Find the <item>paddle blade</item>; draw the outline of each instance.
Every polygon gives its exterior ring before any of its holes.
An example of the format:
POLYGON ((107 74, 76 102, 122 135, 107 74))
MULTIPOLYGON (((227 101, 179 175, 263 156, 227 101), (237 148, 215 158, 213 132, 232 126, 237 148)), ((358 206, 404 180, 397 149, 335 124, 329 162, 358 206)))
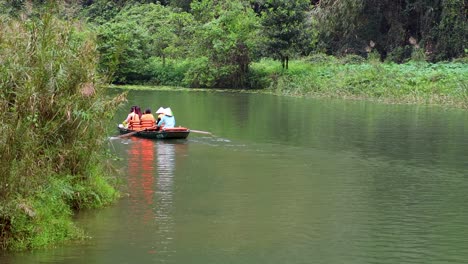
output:
POLYGON ((205 131, 196 130, 190 129, 190 132, 202 134, 204 134, 208 135, 213 136, 213 134, 209 132, 205 131))

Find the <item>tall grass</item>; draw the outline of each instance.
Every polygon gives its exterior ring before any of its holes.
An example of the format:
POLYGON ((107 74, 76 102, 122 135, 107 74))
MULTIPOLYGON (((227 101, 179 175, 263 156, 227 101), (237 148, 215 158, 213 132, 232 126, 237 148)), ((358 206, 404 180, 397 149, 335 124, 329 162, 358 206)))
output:
POLYGON ((466 64, 453 62, 432 64, 423 62, 410 62, 405 64, 383 63, 372 61, 359 61, 348 58, 339 59, 320 55, 290 62, 290 67, 289 71, 283 71, 278 62, 266 60, 253 64, 252 69, 256 72, 262 72, 263 76, 271 80, 269 87, 270 90, 280 94, 302 96, 337 97, 375 100, 396 103, 414 103, 447 105, 468 108, 468 68, 466 64))
POLYGON ((113 113, 113 109, 122 98, 107 99, 105 95, 105 85, 96 72, 97 54, 93 36, 77 21, 65 22, 49 11, 36 17, 30 17, 23 15, 18 19, 1 17, 0 39, 0 163, 0 248, 18 249, 39 246, 77 236, 76 228, 71 224, 70 216, 73 209, 108 203, 115 197, 116 193, 107 180, 103 178, 106 174, 102 164, 102 157, 106 123, 113 113))

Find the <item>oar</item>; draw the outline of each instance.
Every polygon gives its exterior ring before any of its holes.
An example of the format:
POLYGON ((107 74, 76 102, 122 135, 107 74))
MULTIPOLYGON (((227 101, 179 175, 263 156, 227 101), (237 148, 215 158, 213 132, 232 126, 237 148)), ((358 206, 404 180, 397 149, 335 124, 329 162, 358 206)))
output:
POLYGON ((198 133, 200 134, 204 134, 212 136, 214 136, 212 133, 205 131, 196 130, 190 129, 190 132, 198 133))
POLYGON ((157 128, 157 125, 147 128, 143 129, 144 130, 135 131, 128 133, 117 136, 117 138, 122 138, 131 136, 139 132, 148 130, 152 129, 157 128))

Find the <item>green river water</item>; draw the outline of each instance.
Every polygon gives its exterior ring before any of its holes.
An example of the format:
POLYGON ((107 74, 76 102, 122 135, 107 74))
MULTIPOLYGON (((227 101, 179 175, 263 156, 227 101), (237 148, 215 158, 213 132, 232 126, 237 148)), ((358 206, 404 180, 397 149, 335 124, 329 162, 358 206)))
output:
POLYGON ((313 263, 468 263, 468 111, 409 105, 387 105, 364 102, 283 97, 270 95, 226 92, 156 91, 130 91, 128 106, 117 111, 115 124, 124 119, 130 106, 135 104, 155 110, 160 106, 171 106, 178 125, 213 133, 214 137, 193 133, 185 140, 159 141, 131 138, 109 138, 109 150, 119 158, 115 163, 121 171, 123 198, 107 208, 79 213, 76 222, 92 238, 82 242, 60 245, 54 248, 18 253, 0 253, 0 263, 181 263, 200 264, 223 263, 247 264, 252 263, 284 264, 313 263))

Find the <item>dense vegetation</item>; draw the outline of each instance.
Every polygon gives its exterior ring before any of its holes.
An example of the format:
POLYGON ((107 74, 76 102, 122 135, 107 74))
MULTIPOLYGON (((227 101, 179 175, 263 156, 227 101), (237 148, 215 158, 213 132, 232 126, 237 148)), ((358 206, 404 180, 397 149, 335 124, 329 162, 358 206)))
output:
POLYGON ((1 122, 0 147, 0 243, 0 249, 20 249, 37 247, 83 235, 71 222, 72 210, 103 205, 113 200, 117 194, 106 175, 110 175, 103 159, 106 123, 101 121, 110 117, 120 98, 106 99, 105 92, 105 85, 96 73, 97 57, 95 41, 91 33, 85 31, 82 24, 76 21, 66 22, 57 18, 50 7, 46 13, 24 13, 17 19, 1 17, 0 38, 0 118, 1 122))
POLYGON ((319 53, 340 57, 358 55, 364 58, 375 57, 383 61, 402 63, 412 60, 432 62, 445 61, 463 57, 467 55, 468 25, 464 0, 406 0, 396 1, 347 0, 343 1, 329 0, 315 1, 301 0, 287 1, 275 0, 249 1, 245 0, 223 1, 206 0, 198 1, 86 1, 80 14, 95 26, 99 35, 100 51, 103 57, 101 68, 115 73, 115 83, 132 83, 152 82, 156 84, 176 84, 191 87, 263 88, 258 86, 256 73, 251 71, 250 65, 264 57, 279 60, 286 69, 288 61, 319 53), (175 70, 181 71, 183 77, 171 78, 175 70))
POLYGON ((104 80, 119 84, 144 83, 190 87, 225 88, 262 88, 281 94, 370 98, 389 101, 447 104, 468 107, 468 70, 466 66, 468 36, 467 7, 464 0, 253 0, 169 0, 161 1, 139 0, 98 0, 64 1, 24 0, 8 1, 0 0, 0 92, 2 131, 0 148, 0 248, 28 248, 62 240, 80 234, 69 221, 73 209, 108 203, 117 194, 101 175, 106 175, 102 157, 104 141, 99 135, 104 135, 105 123, 96 121, 112 114, 119 99, 106 99, 104 80))
POLYGON ((468 69, 464 63, 440 63, 434 64, 414 62, 399 65, 394 63, 381 63, 377 61, 364 61, 360 58, 351 56, 338 59, 321 55, 317 55, 294 61, 287 72, 283 72, 270 61, 266 60, 253 64, 253 68, 259 72, 263 72, 265 76, 278 76, 268 90, 280 94, 299 96, 313 96, 375 100, 390 103, 412 103, 445 105, 463 108, 468 108, 468 69))
MULTIPOLYGON (((72 16, 85 20, 93 26, 98 38, 98 47, 101 58, 99 62, 100 71, 111 75, 113 83, 146 83, 192 87, 245 88, 268 88, 276 81, 270 78, 268 83, 250 66, 262 59, 270 58, 280 61, 282 68, 287 69, 289 61, 299 59, 316 54, 327 54, 339 58, 353 55, 388 62, 405 63, 409 61, 424 61, 433 63, 455 59, 464 60, 467 54, 468 27, 465 0, 401 0, 397 1, 349 0, 238 0, 228 1, 206 0, 195 1, 187 0, 172 0, 160 1, 138 0, 125 1, 115 0, 88 0, 79 2, 65 1, 63 16, 72 16)), ((15 14, 20 10, 28 9, 33 2, 37 7, 44 1, 2 1, 5 12, 15 14)))

